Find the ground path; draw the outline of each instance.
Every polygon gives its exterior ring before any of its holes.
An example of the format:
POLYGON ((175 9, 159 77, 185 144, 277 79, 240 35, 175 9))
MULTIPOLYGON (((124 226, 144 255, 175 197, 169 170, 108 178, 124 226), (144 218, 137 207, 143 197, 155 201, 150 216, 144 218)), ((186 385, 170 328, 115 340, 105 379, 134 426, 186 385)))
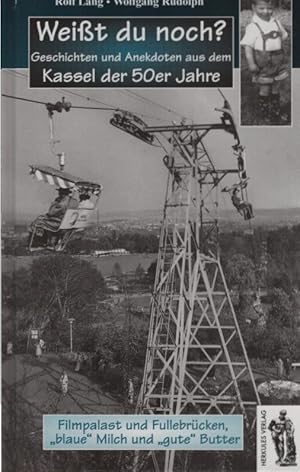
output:
POLYGON ((90 414, 104 414, 123 413, 122 405, 107 392, 103 392, 100 385, 70 368, 63 366, 58 355, 50 353, 45 355, 39 360, 31 355, 25 354, 15 355, 4 359, 2 367, 3 389, 3 409, 8 413, 7 418, 11 417, 9 413, 13 407, 18 414, 20 407, 30 413, 31 419, 31 428, 39 430, 42 426, 42 415, 59 413, 90 414), (62 395, 59 381, 63 368, 67 371, 69 382, 69 386, 67 395, 62 395))

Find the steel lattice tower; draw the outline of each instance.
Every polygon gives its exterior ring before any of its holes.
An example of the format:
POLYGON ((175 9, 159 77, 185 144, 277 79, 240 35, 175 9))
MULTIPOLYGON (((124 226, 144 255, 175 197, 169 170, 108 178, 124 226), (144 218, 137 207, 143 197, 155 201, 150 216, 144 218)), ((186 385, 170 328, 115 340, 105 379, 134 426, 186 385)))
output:
MULTIPOLYGON (((243 413, 247 425, 251 422, 249 410, 260 403, 253 375, 219 257, 218 242, 218 200, 219 184, 229 173, 239 175, 239 168, 217 170, 203 142, 207 133, 219 129, 231 132, 236 140, 235 149, 241 146, 230 110, 225 102, 221 123, 209 125, 189 125, 148 128, 149 132, 171 133, 172 153, 163 160, 169 170, 169 175, 160 240, 157 268, 151 307, 151 317, 143 381, 136 412, 143 414, 224 414, 243 413), (243 378, 248 380, 247 392, 241 392, 240 384, 243 378), (210 210, 212 200, 215 213, 210 210)), ((152 457, 155 471, 172 472, 176 467, 177 451, 167 451, 163 453, 149 453, 152 457), (164 465, 157 459, 164 454, 164 465)), ((134 471, 140 470, 142 461, 141 455, 135 459, 134 471)))

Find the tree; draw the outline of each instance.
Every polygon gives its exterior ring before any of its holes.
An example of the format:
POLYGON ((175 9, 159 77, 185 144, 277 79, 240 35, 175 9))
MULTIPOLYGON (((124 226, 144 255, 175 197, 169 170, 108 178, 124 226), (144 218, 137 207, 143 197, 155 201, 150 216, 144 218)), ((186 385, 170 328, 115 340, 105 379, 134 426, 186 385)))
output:
POLYGON ((287 294, 291 294, 293 289, 291 280, 288 273, 286 272, 281 271, 281 273, 274 276, 272 280, 272 287, 277 289, 281 289, 287 294))
POLYGON ((151 264, 147 270, 147 276, 149 280, 149 283, 154 284, 156 272, 157 264, 157 259, 156 261, 151 263, 151 264))
POLYGON ((255 268, 252 260, 241 254, 237 254, 232 256, 225 266, 225 270, 227 278, 227 282, 230 288, 237 288, 238 291, 241 292, 248 289, 253 289, 255 286, 255 268))
POLYGON ((68 255, 56 255, 47 257, 41 257, 34 261, 30 269, 17 271, 13 279, 13 283, 6 282, 6 298, 13 301, 17 309, 18 332, 26 333, 32 327, 39 328, 48 343, 61 338, 68 338, 69 325, 67 321, 69 317, 75 318, 76 329, 78 334, 77 341, 82 344, 87 338, 92 339, 88 331, 97 307, 97 302, 105 296, 106 288, 104 280, 100 272, 88 262, 68 255))
POLYGON ((104 378, 108 389, 112 392, 116 392, 123 394, 127 391, 128 379, 137 379, 141 378, 144 362, 147 343, 147 337, 148 331, 146 327, 133 323, 128 324, 128 318, 121 327, 115 323, 111 323, 103 325, 97 334, 97 345, 96 349, 101 361, 101 365, 103 366, 104 376, 102 371, 99 378, 104 378))
POLYGON ((49 311, 54 311, 62 320, 71 314, 76 317, 76 313, 84 314, 89 312, 91 306, 95 306, 98 297, 103 298, 105 291, 105 282, 100 272, 88 262, 77 258, 65 255, 58 255, 39 259, 32 264, 31 273, 31 282, 32 296, 37 298, 38 306, 44 306, 49 311))
POLYGON ((297 332, 288 328, 284 328, 276 325, 273 325, 268 328, 267 332, 267 336, 262 337, 260 350, 261 352, 261 356, 269 359, 281 357, 283 359, 288 357, 292 359, 296 359, 297 345, 297 332))
POLYGON ((9 308, 13 310, 23 309, 32 304, 32 297, 30 296, 31 282, 31 277, 30 270, 23 268, 21 268, 14 272, 13 276, 9 276, 4 274, 2 278, 2 296, 3 304, 9 308))
POLYGON ((252 260, 241 254, 236 254, 230 258, 225 267, 225 271, 228 285, 235 292, 236 298, 235 307, 240 317, 240 318, 245 317, 253 303, 253 292, 256 288, 255 267, 252 260))
POLYGON ((103 325, 97 334, 97 339, 98 349, 104 361, 108 363, 124 365, 128 360, 124 353, 128 351, 128 347, 130 347, 130 363, 135 367, 143 367, 144 363, 146 344, 147 346, 147 330, 145 326, 139 326, 132 323, 130 327, 130 333, 125 322, 123 326, 119 326, 114 323, 108 323, 103 325))
POLYGON ((294 308, 292 303, 288 295, 280 288, 275 288, 272 293, 272 304, 271 309, 268 316, 268 326, 276 326, 280 328, 295 328, 295 317, 294 308))
POLYGON ((257 328, 251 331, 251 335, 245 337, 248 354, 253 357, 270 359, 279 357, 286 358, 286 357, 295 358, 297 347, 297 332, 294 328, 295 324, 295 311, 293 302, 287 294, 281 289, 274 289, 271 295, 272 304, 268 315, 266 331, 263 332, 257 328))

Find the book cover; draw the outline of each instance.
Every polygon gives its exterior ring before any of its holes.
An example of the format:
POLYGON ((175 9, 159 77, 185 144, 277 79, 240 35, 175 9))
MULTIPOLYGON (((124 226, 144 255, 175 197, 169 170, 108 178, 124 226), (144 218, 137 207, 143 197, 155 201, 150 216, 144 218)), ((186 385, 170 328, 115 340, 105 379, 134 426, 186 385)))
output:
POLYGON ((52 0, 2 0, 1 100, 2 116, 2 470, 9 472, 151 472, 210 472, 299 470, 300 426, 300 346, 299 335, 300 291, 299 116, 299 4, 288 0, 52 0))

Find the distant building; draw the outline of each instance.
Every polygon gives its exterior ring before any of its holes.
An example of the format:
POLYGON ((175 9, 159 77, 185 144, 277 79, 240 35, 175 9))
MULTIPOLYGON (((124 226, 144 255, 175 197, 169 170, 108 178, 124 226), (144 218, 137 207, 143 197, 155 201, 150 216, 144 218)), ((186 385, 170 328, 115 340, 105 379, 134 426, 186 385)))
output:
POLYGON ((103 250, 96 250, 94 251, 94 255, 97 257, 101 257, 119 255, 124 255, 131 254, 126 249, 120 248, 122 249, 103 250))

